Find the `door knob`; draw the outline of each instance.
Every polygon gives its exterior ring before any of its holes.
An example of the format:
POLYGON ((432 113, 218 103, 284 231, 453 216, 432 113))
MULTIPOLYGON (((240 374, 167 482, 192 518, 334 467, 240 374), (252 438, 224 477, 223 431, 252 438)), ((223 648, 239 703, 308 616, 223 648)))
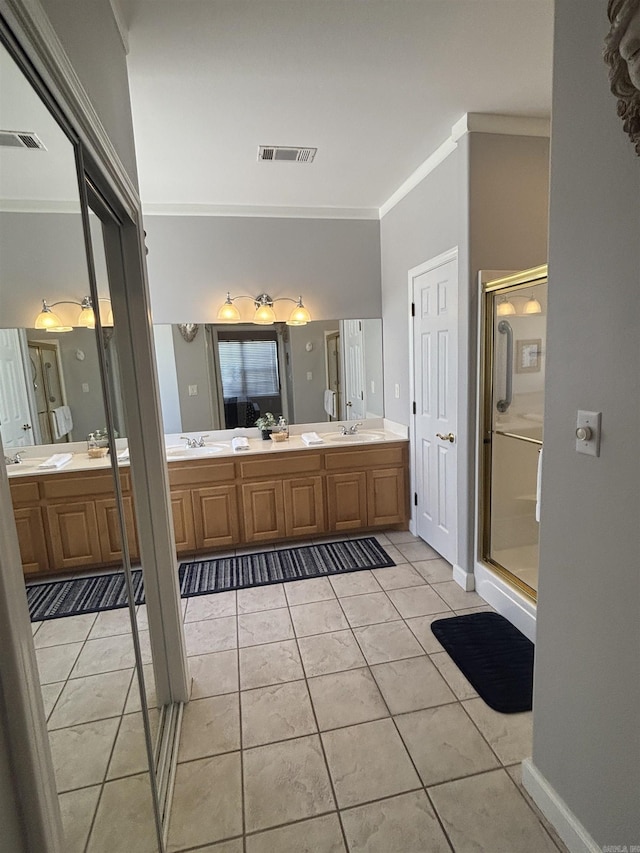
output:
POLYGON ((436 433, 436 435, 439 439, 453 443, 455 441, 455 437, 453 433, 444 434, 438 433, 436 433))

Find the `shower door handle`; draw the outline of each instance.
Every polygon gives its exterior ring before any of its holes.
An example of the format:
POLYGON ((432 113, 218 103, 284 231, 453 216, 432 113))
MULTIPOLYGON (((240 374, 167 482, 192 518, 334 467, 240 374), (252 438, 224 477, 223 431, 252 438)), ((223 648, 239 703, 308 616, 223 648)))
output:
POLYGON ((507 346, 506 359, 505 390, 505 397, 497 401, 496 406, 499 413, 506 413, 512 402, 513 362, 513 333, 512 328, 509 322, 505 320, 501 320, 498 325, 498 332, 506 335, 506 342, 507 346))

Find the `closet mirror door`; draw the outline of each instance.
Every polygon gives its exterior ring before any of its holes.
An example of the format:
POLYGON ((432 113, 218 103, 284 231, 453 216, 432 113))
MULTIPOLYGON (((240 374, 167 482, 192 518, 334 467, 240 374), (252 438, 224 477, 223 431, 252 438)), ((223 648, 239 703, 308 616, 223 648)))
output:
POLYGON ((67 850, 107 853, 162 850, 154 777, 149 758, 149 723, 142 711, 150 701, 140 694, 142 667, 150 661, 147 641, 136 624, 138 604, 130 599, 130 553, 135 556, 135 537, 126 512, 130 478, 124 462, 118 470, 120 446, 117 406, 109 397, 105 330, 92 322, 86 299, 99 306, 97 283, 88 266, 87 220, 82 206, 77 170, 78 152, 70 134, 59 123, 45 93, 42 98, 9 50, 0 43, 0 129, 15 132, 1 135, 0 153, 0 428, 32 622, 34 641, 67 850), (92 454, 86 439, 94 434, 92 454))

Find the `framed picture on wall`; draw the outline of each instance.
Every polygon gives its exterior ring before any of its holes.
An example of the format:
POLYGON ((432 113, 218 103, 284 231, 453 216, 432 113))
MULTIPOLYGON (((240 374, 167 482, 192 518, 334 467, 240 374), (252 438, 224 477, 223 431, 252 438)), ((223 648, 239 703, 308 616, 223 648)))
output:
POLYGON ((528 373, 539 372, 541 368, 541 357, 542 339, 529 339, 527 340, 520 340, 516 341, 516 373, 528 373))

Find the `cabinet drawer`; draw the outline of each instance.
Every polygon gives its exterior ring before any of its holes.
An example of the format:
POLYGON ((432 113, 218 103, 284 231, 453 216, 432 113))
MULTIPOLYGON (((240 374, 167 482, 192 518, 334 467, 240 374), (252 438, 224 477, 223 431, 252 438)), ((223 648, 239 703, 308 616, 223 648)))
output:
POLYGON ((373 449, 339 450, 326 452, 325 459, 326 470, 333 471, 352 469, 366 470, 372 467, 384 467, 399 466, 403 464, 405 448, 403 445, 391 445, 373 449))
POLYGON ((168 467, 169 473, 169 481, 171 486, 194 486, 235 480, 235 468, 234 461, 230 460, 226 461, 194 460, 195 461, 170 463, 168 467))
POLYGON ((20 482, 10 481, 10 491, 13 505, 16 506, 22 504, 37 504, 39 500, 39 490, 37 482, 20 482))
MULTIPOLYGON (((113 474, 109 471, 96 475, 85 472, 81 475, 67 476, 60 474, 51 474, 42 478, 41 485, 44 499, 59 499, 79 497, 84 497, 88 495, 114 494, 115 490, 113 474)), ((121 478, 123 487, 128 489, 129 476, 121 478)))
POLYGON ((249 479, 268 476, 273 477, 290 474, 321 471, 322 459, 320 453, 295 452, 281 453, 274 456, 270 454, 268 458, 244 460, 240 463, 240 474, 243 479, 249 479))

